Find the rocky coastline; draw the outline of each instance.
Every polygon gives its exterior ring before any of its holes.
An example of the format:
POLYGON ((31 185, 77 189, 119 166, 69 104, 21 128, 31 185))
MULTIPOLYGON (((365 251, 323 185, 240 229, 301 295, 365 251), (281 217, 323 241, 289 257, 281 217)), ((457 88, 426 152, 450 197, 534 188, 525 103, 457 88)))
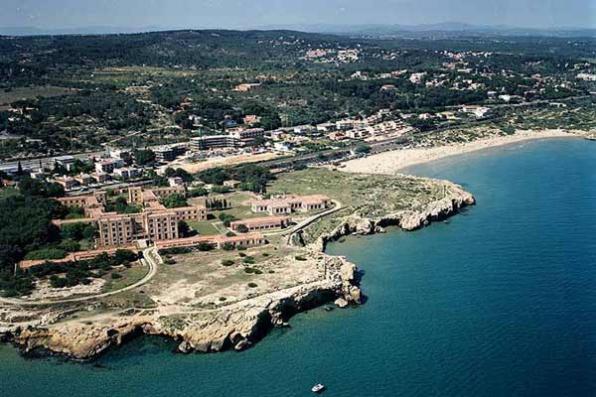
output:
POLYGON ((373 219, 361 216, 356 213, 343 218, 333 231, 319 236, 315 242, 302 248, 307 262, 318 275, 314 281, 260 295, 235 303, 208 310, 194 310, 190 307, 166 306, 143 310, 131 309, 95 317, 93 321, 81 321, 71 314, 93 309, 92 304, 87 307, 79 304, 57 308, 33 308, 0 307, 0 333, 5 341, 13 342, 25 355, 43 352, 64 356, 76 360, 90 360, 138 335, 156 335, 170 338, 178 342, 178 351, 182 353, 199 352, 216 352, 233 349, 239 351, 250 347, 259 341, 274 327, 287 326, 288 318, 297 313, 333 302, 339 307, 361 304, 362 300, 357 267, 342 257, 330 256, 324 253, 326 244, 347 235, 356 234, 365 235, 382 232, 389 226, 397 226, 407 231, 415 230, 455 214, 465 207, 476 203, 474 197, 460 187, 449 183, 444 198, 432 202, 418 210, 405 210, 373 219))

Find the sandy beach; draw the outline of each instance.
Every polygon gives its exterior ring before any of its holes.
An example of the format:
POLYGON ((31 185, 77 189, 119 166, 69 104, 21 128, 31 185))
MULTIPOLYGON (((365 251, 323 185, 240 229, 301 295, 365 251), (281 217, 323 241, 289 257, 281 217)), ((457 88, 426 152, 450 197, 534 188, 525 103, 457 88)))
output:
POLYGON ((440 159, 451 156, 468 153, 493 147, 502 146, 530 140, 557 138, 574 137, 575 134, 562 130, 551 130, 529 131, 520 131, 512 135, 486 138, 471 142, 427 148, 417 148, 398 150, 382 153, 358 159, 345 162, 342 171, 358 173, 391 174, 401 171, 408 167, 440 159))

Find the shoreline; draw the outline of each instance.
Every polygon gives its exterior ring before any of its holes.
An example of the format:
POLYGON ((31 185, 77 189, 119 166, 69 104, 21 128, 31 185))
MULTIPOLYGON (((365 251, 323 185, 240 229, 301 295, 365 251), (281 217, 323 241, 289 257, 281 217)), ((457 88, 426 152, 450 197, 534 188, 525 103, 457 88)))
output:
MULTIPOLYGON (((144 334, 161 336, 177 341, 179 353, 201 352, 208 353, 229 350, 244 350, 253 346, 266 336, 272 328, 287 326, 287 322, 294 314, 332 303, 341 308, 361 304, 360 273, 356 265, 341 256, 332 256, 325 253, 325 244, 351 234, 367 235, 384 232, 389 225, 412 231, 457 214, 461 208, 475 204, 474 197, 460 186, 449 182, 417 177, 406 177, 412 180, 441 185, 442 195, 420 207, 411 207, 364 217, 357 211, 339 218, 334 228, 319 235, 317 239, 309 244, 295 246, 305 258, 296 269, 296 279, 309 278, 293 286, 267 291, 263 294, 211 309, 200 309, 177 304, 165 304, 145 310, 121 310, 79 319, 70 315, 86 308, 88 304, 75 303, 44 308, 0 307, 0 334, 3 342, 11 342, 25 355, 45 354, 62 356, 75 361, 89 361, 126 342, 132 337, 144 334)), ((297 260, 293 253, 286 257, 288 262, 297 260)), ((303 228, 298 234, 305 233, 303 228)))
POLYGON ((376 154, 362 158, 348 161, 342 163, 341 171, 350 173, 387 174, 402 173, 410 167, 464 154, 525 142, 546 139, 568 139, 581 137, 577 134, 561 130, 545 130, 539 131, 529 130, 517 132, 513 135, 496 136, 463 143, 425 148, 412 148, 397 150, 376 154))

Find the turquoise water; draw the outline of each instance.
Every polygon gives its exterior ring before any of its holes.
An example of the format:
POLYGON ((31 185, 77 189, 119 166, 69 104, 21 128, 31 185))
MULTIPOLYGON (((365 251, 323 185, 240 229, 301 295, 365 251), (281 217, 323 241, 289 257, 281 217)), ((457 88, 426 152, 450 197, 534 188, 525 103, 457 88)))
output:
POLYGON ((96 365, 80 365, 52 359, 24 360, 9 346, 0 347, 0 396, 131 396, 135 395, 226 396, 309 396, 312 384, 323 381, 329 388, 326 396, 596 396, 596 172, 596 144, 577 140, 540 141, 478 153, 415 168, 417 174, 447 178, 462 184, 478 198, 478 205, 445 223, 439 223, 415 233, 393 231, 383 235, 355 238, 329 246, 329 253, 346 255, 364 270, 363 288, 369 299, 361 308, 332 311, 315 310, 292 318, 290 330, 277 330, 248 352, 182 356, 170 353, 174 346, 160 339, 141 338, 101 358, 96 365))

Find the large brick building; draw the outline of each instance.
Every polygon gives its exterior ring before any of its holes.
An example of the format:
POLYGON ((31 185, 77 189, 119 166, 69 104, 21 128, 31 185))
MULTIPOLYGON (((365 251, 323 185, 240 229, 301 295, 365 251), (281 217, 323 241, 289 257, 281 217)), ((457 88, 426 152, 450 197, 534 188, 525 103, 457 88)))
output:
POLYGON ((96 242, 98 247, 107 247, 128 245, 139 239, 148 239, 154 241, 173 240, 179 238, 178 221, 201 221, 207 219, 207 209, 203 206, 189 206, 177 208, 165 208, 158 199, 175 193, 186 194, 183 187, 171 187, 151 189, 145 189, 138 187, 128 188, 128 203, 142 206, 141 212, 132 214, 120 214, 113 212, 106 212, 104 207, 107 201, 106 192, 96 192, 90 195, 65 197, 58 200, 67 207, 82 207, 85 211, 86 221, 91 221, 97 223, 99 235, 96 242))

